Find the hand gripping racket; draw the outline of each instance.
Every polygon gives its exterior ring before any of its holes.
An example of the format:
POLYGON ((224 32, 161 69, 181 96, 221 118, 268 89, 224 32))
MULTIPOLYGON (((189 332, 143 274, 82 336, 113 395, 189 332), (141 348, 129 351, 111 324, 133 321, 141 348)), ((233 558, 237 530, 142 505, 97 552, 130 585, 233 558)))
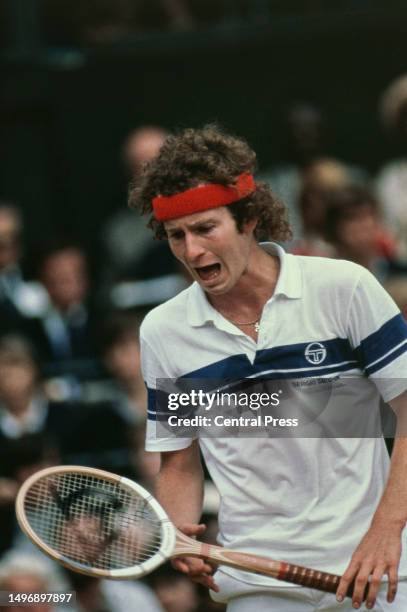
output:
MULTIPOLYGON (((185 535, 175 528, 163 509, 149 492, 129 479, 97 469, 73 466, 61 466, 41 470, 26 480, 19 491, 16 502, 16 511, 19 524, 28 537, 45 553, 68 568, 91 576, 115 579, 138 578, 151 572, 168 559, 184 556, 199 557, 217 565, 224 565, 331 593, 336 592, 340 576, 270 559, 252 554, 243 553, 199 542, 185 535)), ((352 584, 347 595, 352 595, 353 588, 352 584)))

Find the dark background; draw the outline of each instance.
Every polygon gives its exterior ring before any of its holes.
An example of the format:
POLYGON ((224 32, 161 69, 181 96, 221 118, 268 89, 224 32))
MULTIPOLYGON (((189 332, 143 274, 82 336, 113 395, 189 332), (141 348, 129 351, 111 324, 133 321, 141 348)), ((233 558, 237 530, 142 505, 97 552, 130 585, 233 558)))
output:
POLYGON ((106 217, 126 204, 126 181, 120 162, 120 148, 128 131, 143 123, 159 124, 169 129, 217 120, 230 130, 247 137, 257 151, 261 168, 289 159, 285 135, 284 113, 291 102, 305 100, 323 107, 328 125, 328 150, 334 156, 365 166, 372 172, 395 152, 394 143, 390 147, 377 116, 377 102, 384 87, 407 68, 407 5, 399 2, 311 2, 307 3, 255 2, 239 11, 216 15, 189 31, 166 30, 159 26, 137 32, 118 42, 101 45, 85 45, 67 18, 66 6, 50 16, 46 3, 36 0, 0 0, 2 40, 0 115, 1 169, 0 197, 12 199, 23 208, 29 243, 62 228, 92 245, 106 217))

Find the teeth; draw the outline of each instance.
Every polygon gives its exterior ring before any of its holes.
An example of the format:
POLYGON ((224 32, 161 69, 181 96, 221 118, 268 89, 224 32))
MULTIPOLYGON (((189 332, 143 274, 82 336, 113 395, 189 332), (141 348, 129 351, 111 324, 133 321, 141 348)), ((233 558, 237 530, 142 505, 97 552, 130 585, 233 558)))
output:
POLYGON ((204 280, 210 280, 218 276, 220 272, 220 267, 216 264, 210 264, 212 265, 203 266, 199 268, 197 268, 197 271, 200 277, 204 280))

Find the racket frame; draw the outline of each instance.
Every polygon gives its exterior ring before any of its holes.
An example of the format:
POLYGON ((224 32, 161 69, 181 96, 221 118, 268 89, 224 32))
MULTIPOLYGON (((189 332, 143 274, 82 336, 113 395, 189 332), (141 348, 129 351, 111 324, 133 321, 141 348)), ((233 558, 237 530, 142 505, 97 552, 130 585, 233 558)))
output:
POLYGON ((174 551, 176 540, 176 529, 159 503, 145 488, 129 479, 103 470, 81 466, 68 465, 51 467, 40 470, 28 478, 20 488, 16 500, 16 514, 19 525, 28 538, 47 555, 67 568, 89 576, 121 580, 139 578, 150 573, 168 559, 174 551), (49 476, 58 475, 69 473, 99 477, 108 482, 119 485, 131 493, 135 493, 146 501, 148 505, 157 517, 161 524, 161 542, 159 548, 150 559, 138 564, 121 569, 113 569, 109 570, 87 567, 80 563, 70 559, 54 549, 38 536, 31 526, 26 514, 24 502, 27 494, 35 483, 49 476))

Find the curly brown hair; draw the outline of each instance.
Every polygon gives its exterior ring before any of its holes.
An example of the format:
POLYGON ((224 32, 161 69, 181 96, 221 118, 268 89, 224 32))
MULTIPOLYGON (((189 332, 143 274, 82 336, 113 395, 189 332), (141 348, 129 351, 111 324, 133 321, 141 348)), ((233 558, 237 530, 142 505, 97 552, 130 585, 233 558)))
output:
MULTIPOLYGON (((203 183, 214 183, 226 186, 234 184, 240 174, 245 172, 254 173, 256 166, 256 154, 243 139, 227 134, 217 125, 211 124, 199 129, 187 129, 176 135, 170 135, 163 145, 157 158, 148 164, 134 182, 130 185, 129 196, 129 206, 138 209, 141 213, 150 215, 148 226, 154 231, 156 238, 162 239, 166 237, 163 223, 156 220, 152 214, 152 199, 158 195, 168 196, 179 193, 203 183)), ((253 194, 227 207, 235 220, 239 232, 247 221, 254 219, 258 221, 255 233, 257 239, 269 238, 282 241, 290 239, 292 235, 284 205, 276 198, 267 182, 256 182, 256 190, 253 194)))

